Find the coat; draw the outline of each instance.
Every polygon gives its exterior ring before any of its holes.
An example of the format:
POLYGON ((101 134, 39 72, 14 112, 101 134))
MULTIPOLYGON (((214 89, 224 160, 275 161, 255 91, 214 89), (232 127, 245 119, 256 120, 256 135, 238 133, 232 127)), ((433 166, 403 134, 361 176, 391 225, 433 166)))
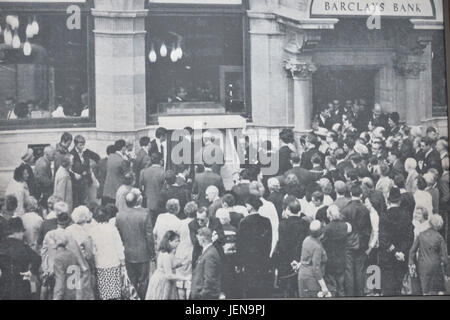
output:
POLYGON ((191 284, 191 299, 218 299, 221 292, 221 258, 215 246, 211 244, 199 258, 198 262, 193 270, 191 284))
MULTIPOLYGON (((198 242, 198 240, 196 236, 199 229, 201 228, 196 220, 194 218, 188 225, 190 232, 190 237, 193 244, 192 264, 194 268, 202 252, 202 248, 198 242)), ((222 247, 224 243, 225 237, 224 231, 219 219, 218 218, 210 217, 209 222, 208 228, 213 232, 215 231, 218 235, 218 239, 213 243, 216 248, 218 252, 222 257, 223 253, 223 249, 222 247)))
POLYGON ((84 150, 81 157, 74 147, 70 152, 73 157, 72 171, 82 176, 80 180, 73 179, 73 193, 74 207, 84 204, 85 200, 85 195, 87 195, 87 191, 88 187, 92 185, 92 176, 90 164, 90 160, 93 160, 98 163, 100 160, 100 156, 96 153, 88 149, 84 150))
POLYGON ((432 149, 425 157, 423 161, 423 165, 421 170, 419 165, 417 171, 422 174, 423 174, 427 173, 429 169, 434 168, 438 170, 440 176, 442 173, 442 164, 440 155, 438 151, 434 149, 432 149))
POLYGON ((293 152, 287 145, 281 147, 278 151, 276 156, 278 156, 279 162, 278 172, 277 175, 282 175, 288 170, 292 168, 291 161, 290 163, 291 153, 293 153, 293 152))
POLYGON ((70 251, 65 248, 61 248, 56 251, 54 262, 54 270, 55 284, 53 294, 53 300, 77 300, 77 295, 76 286, 68 286, 70 274, 74 273, 77 268, 81 268, 78 263, 76 256, 70 251))
POLYGON ((51 163, 45 156, 41 156, 36 162, 35 167, 35 179, 37 188, 41 191, 41 194, 48 196, 52 195, 53 191, 53 176, 51 168, 51 163))
POLYGON ((55 176, 54 189, 54 195, 60 197, 62 201, 66 202, 69 208, 69 212, 72 212, 73 208, 73 195, 72 180, 70 174, 65 167, 60 166, 55 176))
POLYGON ((134 173, 136 178, 136 182, 135 184, 138 188, 139 186, 139 179, 141 171, 144 169, 144 159, 149 156, 146 150, 147 149, 141 148, 136 155, 136 159, 135 160, 133 170, 134 168, 134 173))
POLYGON ((122 182, 126 162, 119 154, 115 153, 109 155, 107 162, 107 172, 103 192, 103 196, 108 198, 115 199, 116 193, 122 182))
POLYGON ((153 165, 141 171, 140 182, 141 188, 145 194, 147 207, 151 210, 160 213, 164 211, 165 205, 161 208, 161 196, 163 188, 165 181, 165 173, 163 167, 157 165, 153 165))
POLYGON ((236 203, 237 205, 241 205, 245 206, 245 204, 250 194, 250 190, 249 188, 250 184, 246 182, 244 182, 236 185, 232 187, 231 192, 234 197, 235 197, 236 203))
POLYGON ((341 212, 344 221, 350 223, 352 227, 352 232, 348 238, 347 247, 352 250, 365 251, 368 249, 369 239, 370 241, 371 228, 370 213, 368 209, 364 206, 360 200, 352 200, 341 212))
POLYGON ((291 169, 285 172, 285 174, 286 178, 289 174, 295 174, 298 179, 300 184, 306 186, 311 184, 311 183, 315 182, 321 178, 323 174, 322 172, 312 171, 306 169, 301 167, 295 167, 291 169))
POLYGON ((208 202, 205 196, 205 192, 208 186, 214 185, 218 188, 220 197, 224 192, 225 190, 222 178, 219 174, 213 172, 206 169, 204 172, 196 174, 193 185, 192 193, 198 195, 198 200, 199 207, 203 206, 208 207, 208 202))
POLYGON ((151 218, 149 212, 143 208, 131 208, 127 207, 127 208, 119 212, 116 217, 116 225, 119 231, 125 250, 125 258, 127 262, 134 263, 140 263, 147 262, 155 256, 154 240, 153 235, 153 227, 151 218))

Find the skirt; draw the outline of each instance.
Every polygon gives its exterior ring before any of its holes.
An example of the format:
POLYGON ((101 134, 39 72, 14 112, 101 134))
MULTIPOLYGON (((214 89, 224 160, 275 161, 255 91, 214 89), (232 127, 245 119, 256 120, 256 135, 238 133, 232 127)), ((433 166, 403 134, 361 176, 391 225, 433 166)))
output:
POLYGON ((152 274, 150 279, 146 295, 145 300, 179 300, 176 282, 172 280, 169 280, 162 270, 158 269, 152 274))
POLYGON ((106 300, 121 299, 121 270, 119 265, 118 267, 106 268, 96 268, 97 282, 99 297, 102 300, 106 300))

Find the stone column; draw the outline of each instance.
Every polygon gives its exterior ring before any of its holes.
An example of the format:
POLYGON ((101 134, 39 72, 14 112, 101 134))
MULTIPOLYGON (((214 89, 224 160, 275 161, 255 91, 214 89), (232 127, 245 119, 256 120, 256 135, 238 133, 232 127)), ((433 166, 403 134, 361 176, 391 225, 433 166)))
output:
POLYGON ((94 36, 95 40, 95 74, 97 129, 107 131, 134 131, 146 126, 145 57, 145 40, 146 36, 145 25, 145 18, 148 12, 144 8, 145 0, 95 0, 95 8, 91 10, 95 20, 94 36))
POLYGON ((394 68, 398 75, 404 78, 405 84, 405 95, 404 99, 405 103, 406 123, 409 125, 419 125, 421 121, 425 119, 427 111, 425 106, 421 103, 421 86, 424 85, 420 79, 420 73, 426 69, 426 65, 422 62, 411 60, 415 57, 397 57, 394 61, 394 68))
POLYGON ((293 93, 294 115, 294 131, 300 133, 304 133, 311 130, 311 125, 313 108, 312 101, 312 75, 317 69, 315 65, 309 60, 299 60, 295 58, 291 58, 285 61, 285 68, 293 82, 293 93))

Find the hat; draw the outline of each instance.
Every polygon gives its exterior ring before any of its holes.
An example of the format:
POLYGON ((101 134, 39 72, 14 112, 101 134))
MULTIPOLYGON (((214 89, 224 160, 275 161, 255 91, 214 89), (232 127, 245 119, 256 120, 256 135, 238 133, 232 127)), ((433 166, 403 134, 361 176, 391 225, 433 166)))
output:
POLYGON ((66 212, 59 212, 61 213, 57 213, 57 224, 60 225, 65 226, 69 224, 71 220, 68 213, 66 212))
POLYGON ((246 203, 250 205, 256 210, 258 210, 263 204, 259 197, 253 194, 250 194, 246 202, 246 203))
POLYGON ((21 232, 25 232, 25 229, 23 225, 22 219, 19 217, 13 217, 8 221, 7 228, 7 234, 10 235, 14 233, 21 232))
POLYGON ((29 150, 28 148, 26 152, 21 158, 21 160, 26 163, 27 163, 31 162, 34 158, 33 150, 30 147, 29 150))
POLYGON ((399 189, 395 187, 391 188, 391 189, 389 193, 388 200, 388 201, 392 203, 400 202, 401 200, 401 196, 400 189, 399 189))

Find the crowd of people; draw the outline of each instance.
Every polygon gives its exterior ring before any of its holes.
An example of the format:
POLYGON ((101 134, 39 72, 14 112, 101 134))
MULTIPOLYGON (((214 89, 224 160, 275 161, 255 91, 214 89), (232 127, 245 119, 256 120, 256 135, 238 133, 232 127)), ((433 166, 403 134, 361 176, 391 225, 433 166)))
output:
MULTIPOLYGON (((230 190, 225 190, 219 163, 169 165, 166 140, 168 133, 164 128, 157 128, 154 140, 147 136, 141 137, 136 152, 132 141, 119 140, 106 148, 106 158, 86 148, 86 138, 65 132, 56 147, 46 146, 43 156, 35 161, 32 149, 26 152, 6 189, 0 216, 0 299, 102 299, 209 299, 333 297, 347 297, 445 294, 450 272, 447 248, 450 191, 448 137, 439 137, 436 128, 410 127, 401 123, 397 112, 385 114, 377 103, 370 112, 365 112, 358 101, 342 104, 334 101, 322 108, 314 119, 312 132, 296 140, 293 130, 283 129, 280 133, 280 148, 274 151, 267 140, 260 152, 275 153, 279 162, 278 173, 269 177, 262 174, 262 165, 246 153, 246 162, 240 164, 239 178, 230 190)), ((246 140, 245 151, 259 147, 246 140)))

